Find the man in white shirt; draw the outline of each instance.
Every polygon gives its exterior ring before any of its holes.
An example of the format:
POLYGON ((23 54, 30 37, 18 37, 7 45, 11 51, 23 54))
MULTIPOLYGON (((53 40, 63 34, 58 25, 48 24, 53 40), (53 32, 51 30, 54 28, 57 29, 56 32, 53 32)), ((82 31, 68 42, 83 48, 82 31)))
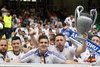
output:
POLYGON ((76 32, 77 31, 75 26, 75 22, 72 22, 72 25, 68 28, 72 29, 72 31, 76 32))
POLYGON ((12 38, 12 46, 13 50, 12 51, 8 51, 7 53, 7 57, 8 56, 6 61, 8 62, 16 60, 19 60, 21 57, 22 56, 25 54, 22 52, 22 46, 21 41, 19 37, 16 36, 12 38))
POLYGON ((71 15, 65 19, 64 23, 68 23, 71 27, 73 21, 74 23, 75 21, 74 17, 75 16, 71 15))
POLYGON ((64 35, 60 33, 56 35, 55 38, 55 45, 56 45, 52 50, 57 53, 64 57, 68 60, 74 60, 74 56, 76 56, 76 57, 80 55, 80 54, 86 50, 86 41, 84 41, 82 46, 77 48, 76 48, 65 46, 66 40, 64 35))
POLYGON ((4 15, 7 15, 7 11, 9 10, 6 9, 7 7, 5 4, 1 10, 2 14, 2 18, 4 15))
POLYGON ((45 24, 45 26, 43 30, 41 31, 45 32, 45 35, 49 36, 49 28, 47 24, 45 24))
POLYGON ((16 35, 18 34, 18 30, 21 29, 19 30, 24 31, 24 29, 21 25, 21 23, 17 23, 17 27, 15 31, 16 35))

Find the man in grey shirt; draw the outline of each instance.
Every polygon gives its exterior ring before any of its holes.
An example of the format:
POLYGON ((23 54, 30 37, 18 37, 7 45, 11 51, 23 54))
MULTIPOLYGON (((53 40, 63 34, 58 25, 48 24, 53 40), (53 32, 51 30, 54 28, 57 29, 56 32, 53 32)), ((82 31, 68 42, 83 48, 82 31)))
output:
POLYGON ((84 41, 82 46, 77 48, 70 47, 66 46, 65 45, 66 40, 64 35, 60 33, 56 35, 55 38, 55 45, 53 49, 52 47, 52 51, 54 51, 54 52, 59 54, 64 57, 68 60, 74 60, 74 56, 79 57, 80 54, 86 50, 86 41, 84 41))

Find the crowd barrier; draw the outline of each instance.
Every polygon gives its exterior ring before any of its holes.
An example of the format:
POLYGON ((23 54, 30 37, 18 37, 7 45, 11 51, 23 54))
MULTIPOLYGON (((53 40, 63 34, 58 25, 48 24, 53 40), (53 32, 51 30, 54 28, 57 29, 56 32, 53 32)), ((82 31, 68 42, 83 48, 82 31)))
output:
POLYGON ((15 64, 9 63, 5 63, 7 64, 0 64, 0 67, 100 67, 100 66, 93 66, 89 65, 77 64, 35 64, 27 63, 29 64, 25 63, 13 63, 15 64))

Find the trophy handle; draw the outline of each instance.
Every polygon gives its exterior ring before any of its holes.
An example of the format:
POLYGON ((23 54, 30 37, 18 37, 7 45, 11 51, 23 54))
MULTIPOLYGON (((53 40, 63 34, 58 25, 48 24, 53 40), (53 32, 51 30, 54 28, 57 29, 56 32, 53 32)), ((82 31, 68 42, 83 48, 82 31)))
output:
POLYGON ((77 17, 79 17, 81 12, 84 10, 83 6, 78 6, 75 11, 75 24, 77 29, 77 17))
POLYGON ((93 26, 96 20, 97 17, 97 10, 96 9, 92 9, 90 10, 90 14, 93 17, 94 16, 94 19, 92 24, 91 27, 93 26), (95 15, 95 16, 94 15, 95 15))

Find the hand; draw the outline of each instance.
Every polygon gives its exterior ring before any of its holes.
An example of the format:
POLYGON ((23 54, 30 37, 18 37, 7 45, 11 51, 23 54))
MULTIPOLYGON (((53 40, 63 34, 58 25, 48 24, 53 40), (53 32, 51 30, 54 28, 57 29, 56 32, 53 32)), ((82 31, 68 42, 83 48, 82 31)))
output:
POLYGON ((10 62, 10 59, 8 55, 6 55, 6 60, 4 61, 9 62, 10 62))
POLYGON ((86 40, 88 37, 88 33, 86 31, 83 35, 83 36, 86 40))
POLYGON ((66 64, 82 64, 77 62, 76 62, 72 60, 67 60, 63 63, 66 64))
POLYGON ((29 31, 29 35, 32 35, 36 33, 33 29, 32 31, 29 31))
POLYGON ((68 27, 69 26, 65 26, 64 29, 67 29, 68 27))
POLYGON ((27 47, 31 50, 32 49, 36 49, 34 48, 36 47, 32 46, 27 47))

